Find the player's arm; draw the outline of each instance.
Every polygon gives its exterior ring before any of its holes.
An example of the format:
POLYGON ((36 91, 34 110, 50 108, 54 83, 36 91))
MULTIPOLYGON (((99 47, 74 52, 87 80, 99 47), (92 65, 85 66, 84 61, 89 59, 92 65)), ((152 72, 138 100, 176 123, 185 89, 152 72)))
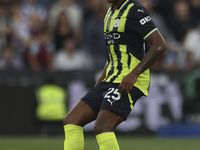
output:
POLYGON ((106 76, 107 62, 104 67, 103 71, 96 84, 95 85, 95 86, 102 82, 105 78, 106 76))
POLYGON ((147 40, 151 45, 151 46, 148 52, 143 59, 137 66, 138 67, 134 68, 132 72, 139 75, 152 66, 159 58, 164 52, 167 48, 166 42, 165 41, 161 35, 159 31, 155 31, 151 36, 147 38, 147 40))
POLYGON ((122 94, 124 94, 128 92, 128 91, 132 91, 132 88, 137 79, 138 76, 153 65, 159 58, 164 52, 165 51, 167 47, 165 42, 159 31, 155 31, 154 33, 149 36, 146 40, 151 44, 151 46, 149 50, 143 59, 129 74, 125 76, 119 86, 119 92, 122 94))

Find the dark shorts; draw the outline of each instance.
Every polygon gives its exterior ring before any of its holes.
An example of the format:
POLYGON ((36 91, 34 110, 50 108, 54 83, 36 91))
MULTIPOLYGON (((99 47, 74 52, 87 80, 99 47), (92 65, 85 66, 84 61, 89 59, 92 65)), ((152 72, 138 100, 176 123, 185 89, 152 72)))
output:
POLYGON ((138 88, 134 87, 133 88, 131 92, 126 95, 122 95, 118 92, 118 88, 119 84, 117 83, 112 83, 102 82, 88 91, 88 92, 81 100, 83 101, 90 106, 97 115, 98 115, 99 111, 103 109, 110 110, 110 111, 118 113, 121 116, 126 120, 133 107, 136 102, 143 94, 138 88))

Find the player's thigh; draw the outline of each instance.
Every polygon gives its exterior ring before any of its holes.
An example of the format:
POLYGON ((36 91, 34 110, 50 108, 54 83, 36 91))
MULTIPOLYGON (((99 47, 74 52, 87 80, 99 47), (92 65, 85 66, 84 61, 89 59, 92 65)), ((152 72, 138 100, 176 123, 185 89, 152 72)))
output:
POLYGON ((107 110, 104 109, 100 111, 97 117, 95 124, 94 131, 96 135, 104 132, 113 132, 118 125, 125 120, 124 119, 124 118, 117 113, 107 110))
POLYGON ((96 119, 97 115, 94 112, 90 107, 90 106, 81 100, 80 100, 72 110, 68 113, 64 119, 64 125, 68 124, 72 124, 80 126, 83 126, 92 121, 96 119))

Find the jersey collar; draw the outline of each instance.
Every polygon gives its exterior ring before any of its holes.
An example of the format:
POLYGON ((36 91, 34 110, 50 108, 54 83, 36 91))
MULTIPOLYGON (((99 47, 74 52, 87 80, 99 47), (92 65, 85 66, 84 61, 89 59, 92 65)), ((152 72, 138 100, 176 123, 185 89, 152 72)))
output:
MULTIPOLYGON (((123 7, 131 0, 125 0, 127 1, 123 1, 125 2, 121 4, 122 5, 118 7, 117 10, 119 10, 123 9, 123 7)), ((113 7, 111 7, 112 9, 113 11, 113 7)))

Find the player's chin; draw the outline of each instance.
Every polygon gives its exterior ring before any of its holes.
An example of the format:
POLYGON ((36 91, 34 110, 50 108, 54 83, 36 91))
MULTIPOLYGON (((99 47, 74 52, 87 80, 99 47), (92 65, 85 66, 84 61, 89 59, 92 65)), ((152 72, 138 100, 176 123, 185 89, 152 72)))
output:
POLYGON ((119 0, 107 0, 107 2, 111 3, 115 3, 119 0))

